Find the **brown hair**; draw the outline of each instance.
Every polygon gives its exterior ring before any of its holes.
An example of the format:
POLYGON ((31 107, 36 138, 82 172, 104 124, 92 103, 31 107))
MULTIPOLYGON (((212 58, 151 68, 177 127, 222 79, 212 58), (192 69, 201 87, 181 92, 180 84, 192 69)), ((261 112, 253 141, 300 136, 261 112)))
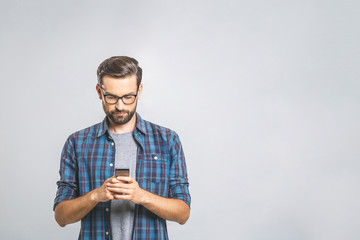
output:
POLYGON ((130 57, 124 56, 113 56, 103 61, 99 66, 97 70, 98 83, 102 86, 102 81, 104 76, 110 76, 116 78, 122 78, 133 75, 136 75, 137 81, 137 86, 138 88, 141 83, 142 77, 142 70, 138 65, 138 61, 135 59, 130 57))

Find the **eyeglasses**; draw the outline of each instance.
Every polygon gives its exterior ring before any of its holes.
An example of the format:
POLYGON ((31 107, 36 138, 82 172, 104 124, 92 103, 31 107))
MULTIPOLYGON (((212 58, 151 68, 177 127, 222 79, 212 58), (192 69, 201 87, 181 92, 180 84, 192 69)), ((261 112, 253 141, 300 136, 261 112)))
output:
POLYGON ((118 103, 119 99, 121 99, 124 104, 127 105, 133 104, 135 102, 137 95, 129 94, 130 95, 125 95, 121 97, 115 95, 109 94, 104 94, 102 87, 99 85, 101 90, 104 97, 105 102, 108 104, 109 104, 113 105, 118 103))

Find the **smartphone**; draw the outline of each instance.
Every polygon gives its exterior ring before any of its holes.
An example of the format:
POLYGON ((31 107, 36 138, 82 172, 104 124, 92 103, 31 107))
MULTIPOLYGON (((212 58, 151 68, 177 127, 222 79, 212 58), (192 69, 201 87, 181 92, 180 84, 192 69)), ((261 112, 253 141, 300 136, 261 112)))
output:
POLYGON ((115 177, 121 176, 125 176, 128 177, 129 175, 129 169, 127 168, 122 168, 120 169, 115 169, 115 177))

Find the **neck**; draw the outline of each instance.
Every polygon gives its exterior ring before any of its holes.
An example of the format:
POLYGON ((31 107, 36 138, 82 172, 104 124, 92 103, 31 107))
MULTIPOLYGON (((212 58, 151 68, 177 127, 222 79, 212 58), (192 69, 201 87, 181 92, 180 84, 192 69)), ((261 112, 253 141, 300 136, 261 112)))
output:
POLYGON ((125 124, 117 124, 113 122, 108 118, 108 122, 109 130, 110 132, 119 134, 126 133, 134 131, 136 124, 136 114, 134 114, 131 120, 125 124))

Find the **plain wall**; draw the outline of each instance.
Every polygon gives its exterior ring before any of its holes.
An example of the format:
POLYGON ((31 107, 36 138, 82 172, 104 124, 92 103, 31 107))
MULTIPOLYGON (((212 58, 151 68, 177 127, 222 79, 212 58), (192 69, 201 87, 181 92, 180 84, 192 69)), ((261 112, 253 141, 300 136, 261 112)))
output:
POLYGON ((77 1, 13 0, 0 2, 0 65, 1 81, 0 156, 1 162, 0 239, 77 239, 80 227, 79 223, 60 228, 54 220, 52 207, 57 187, 60 153, 67 137, 74 132, 101 121, 105 116, 95 90, 97 66, 106 58, 116 55, 126 55, 136 57, 144 71, 143 80, 144 90, 137 109, 143 118, 174 130, 179 134, 186 154, 192 200, 191 218, 184 226, 168 222, 170 239, 323 240, 360 240, 360 163, 359 159, 360 113, 359 79, 360 37, 359 28, 360 14, 358 1, 322 0, 226 1, 77 1))

